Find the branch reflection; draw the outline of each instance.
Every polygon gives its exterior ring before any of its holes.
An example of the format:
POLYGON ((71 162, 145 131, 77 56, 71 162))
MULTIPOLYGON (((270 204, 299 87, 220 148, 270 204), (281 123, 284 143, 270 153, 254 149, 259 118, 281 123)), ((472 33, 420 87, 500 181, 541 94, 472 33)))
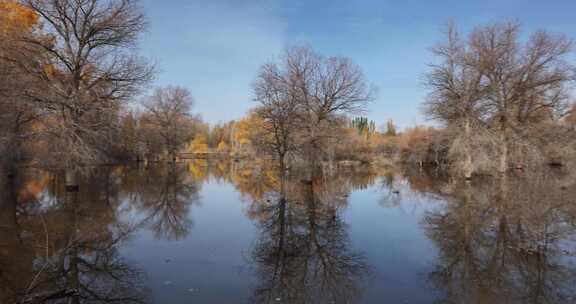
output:
POLYGON ((118 187, 109 183, 115 174, 112 168, 105 168, 80 181, 80 188, 87 191, 75 193, 65 192, 61 178, 57 176, 49 176, 44 173, 33 171, 2 182, 0 202, 3 211, 0 220, 0 233, 3 241, 0 245, 0 303, 146 303, 147 293, 142 272, 120 257, 119 249, 123 243, 129 240, 136 226, 121 220, 117 208, 119 204, 117 197, 118 187), (93 184, 105 185, 98 189, 87 187, 93 184))
POLYGON ((352 188, 366 186, 362 181, 346 179, 339 175, 328 181, 318 176, 310 182, 303 182, 293 176, 280 176, 275 171, 260 167, 257 177, 246 173, 243 183, 236 185, 252 199, 248 211, 250 217, 258 221, 259 236, 251 254, 251 260, 255 265, 260 284, 254 289, 254 303, 272 303, 280 300, 286 303, 354 303, 358 301, 362 284, 369 276, 369 267, 363 255, 352 248, 345 223, 342 218, 342 210, 347 207, 347 198, 352 188), (257 181, 255 185, 245 181, 257 181))
POLYGON ((576 183, 574 177, 560 172, 525 174, 503 178, 461 183, 451 181, 438 183, 433 187, 446 201, 445 208, 427 214, 423 223, 428 235, 440 249, 440 257, 435 271, 429 274, 429 280, 446 294, 445 303, 510 303, 570 303, 576 300, 576 257, 576 226, 575 215, 576 183))
POLYGON ((189 215, 191 206, 199 204, 199 193, 201 182, 189 174, 187 167, 182 164, 171 165, 161 164, 156 164, 145 167, 136 168, 131 174, 135 180, 131 195, 132 203, 138 211, 144 214, 143 224, 147 225, 154 233, 157 239, 176 240, 180 240, 186 238, 192 228, 193 224, 189 215))

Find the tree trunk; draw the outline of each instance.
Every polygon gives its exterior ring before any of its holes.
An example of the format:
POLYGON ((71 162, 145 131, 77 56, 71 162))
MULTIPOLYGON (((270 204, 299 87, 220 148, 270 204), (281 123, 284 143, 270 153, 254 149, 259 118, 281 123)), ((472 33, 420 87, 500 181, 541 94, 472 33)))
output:
POLYGON ((464 124, 464 157, 463 172, 464 178, 468 180, 471 179, 473 172, 472 154, 471 139, 471 129, 470 120, 467 118, 464 124))
POLYGON ((504 125, 500 133, 500 140, 499 138, 500 144, 500 151, 499 160, 498 171, 501 175, 506 174, 508 167, 508 155, 509 153, 507 127, 505 126, 504 125))
POLYGON ((279 152, 281 153, 278 153, 279 160, 280 172, 280 176, 283 177, 285 173, 286 169, 285 153, 279 152))
POLYGON ((66 192, 74 193, 79 192, 78 176, 79 174, 77 170, 75 169, 67 168, 69 169, 65 169, 65 188, 66 192))
POLYGON ((17 244, 19 239, 18 234, 17 205, 17 188, 16 177, 12 177, 6 179, 0 178, 1 187, 0 192, 0 215, 0 245, 10 248, 8 245, 17 244))

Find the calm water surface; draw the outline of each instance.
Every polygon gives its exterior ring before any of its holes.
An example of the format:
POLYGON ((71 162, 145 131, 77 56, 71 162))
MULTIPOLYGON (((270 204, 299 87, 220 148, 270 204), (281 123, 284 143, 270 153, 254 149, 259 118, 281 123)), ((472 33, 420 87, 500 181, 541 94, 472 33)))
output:
POLYGON ((394 172, 366 169, 342 170, 329 178, 317 177, 305 183, 296 172, 283 180, 262 164, 192 161, 173 167, 162 165, 111 167, 99 168, 81 180, 79 193, 66 193, 60 175, 29 169, 12 181, 4 181, 0 196, 0 303, 576 303, 576 178, 564 171, 531 176, 520 174, 501 180, 482 180, 467 184, 420 172, 394 172))

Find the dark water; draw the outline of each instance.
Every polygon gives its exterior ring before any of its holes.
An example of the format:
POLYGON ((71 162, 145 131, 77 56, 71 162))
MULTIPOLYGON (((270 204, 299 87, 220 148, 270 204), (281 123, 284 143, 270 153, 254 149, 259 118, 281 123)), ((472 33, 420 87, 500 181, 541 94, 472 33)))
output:
POLYGON ((60 175, 28 169, 12 182, 4 181, 0 199, 0 303, 576 303, 576 177, 565 172, 530 175, 519 173, 502 180, 485 179, 468 184, 421 172, 396 172, 361 169, 340 171, 330 178, 319 177, 304 183, 296 172, 283 180, 262 164, 194 161, 180 164, 175 169, 160 165, 99 168, 81 180, 79 193, 66 193, 60 175))

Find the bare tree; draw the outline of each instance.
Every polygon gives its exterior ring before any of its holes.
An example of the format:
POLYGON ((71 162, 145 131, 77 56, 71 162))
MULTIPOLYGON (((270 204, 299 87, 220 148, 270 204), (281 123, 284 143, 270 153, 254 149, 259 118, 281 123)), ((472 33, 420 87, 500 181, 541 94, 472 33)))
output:
POLYGON ((549 145, 554 137, 542 136, 543 130, 559 125, 561 117, 565 114, 569 96, 567 86, 573 78, 574 65, 569 64, 566 60, 572 49, 572 41, 561 35, 555 35, 540 31, 533 33, 525 43, 520 42, 520 26, 514 22, 480 27, 473 30, 466 41, 460 39, 452 25, 448 32, 448 42, 434 49, 435 54, 441 58, 442 62, 434 66, 426 81, 431 90, 426 106, 426 112, 430 117, 455 127, 458 135, 454 145, 462 148, 464 156, 463 171, 464 176, 470 177, 474 169, 471 151, 477 148, 488 149, 492 159, 499 159, 495 167, 501 174, 505 173, 512 162, 520 166, 531 158, 536 161, 542 153, 542 147, 549 145))
POLYGON ((288 153, 292 153, 297 149, 296 145, 296 134, 298 131, 298 116, 299 104, 284 76, 276 64, 267 64, 262 67, 254 86, 255 100, 259 102, 260 106, 255 111, 256 115, 263 120, 263 134, 257 138, 257 145, 275 154, 279 161, 281 173, 286 170, 286 157, 288 153))
POLYGON ((32 136, 31 128, 32 124, 36 121, 40 113, 33 108, 26 98, 23 99, 20 92, 24 89, 24 85, 30 85, 30 78, 20 72, 10 63, 0 60, 0 109, 0 147, 1 161, 6 161, 11 167, 15 166, 22 157, 23 142, 32 136))
POLYGON ((432 65, 432 71, 427 74, 425 83, 430 92, 424 106, 427 116, 443 123, 449 128, 456 128, 460 130, 458 138, 453 141, 452 150, 462 151, 462 175, 468 180, 474 172, 473 155, 473 132, 479 132, 484 126, 482 120, 486 114, 486 107, 482 104, 487 93, 487 86, 482 72, 476 68, 477 57, 472 54, 466 44, 460 37, 453 23, 449 23, 447 31, 447 40, 433 48, 433 53, 440 59, 440 63, 432 65))
POLYGON ((304 156, 316 164, 319 158, 334 138, 332 132, 343 114, 352 113, 364 110, 368 102, 372 100, 373 90, 369 88, 360 68, 347 58, 341 57, 332 57, 326 58, 316 53, 309 46, 288 48, 280 59, 274 63, 270 63, 263 67, 256 86, 256 100, 260 102, 269 114, 279 122, 280 118, 286 125, 298 126, 299 135, 296 146, 304 156))
POLYGON ((24 2, 39 16, 42 23, 43 34, 23 40, 29 49, 40 49, 47 55, 41 60, 25 62, 20 64, 25 71, 40 81, 41 85, 27 88, 24 92, 49 118, 44 120, 42 129, 48 137, 46 141, 50 148, 52 162, 59 166, 76 169, 78 165, 104 160, 106 154, 102 148, 109 142, 110 136, 116 129, 118 112, 122 105, 135 95, 140 87, 151 78, 152 68, 133 53, 138 36, 144 29, 146 24, 145 19, 135 0, 25 0, 24 2))
POLYGON ((32 36, 37 25, 37 19, 26 6, 13 3, 0 3, 0 110, 0 162, 5 161, 13 174, 19 162, 23 157, 24 143, 33 137, 34 133, 32 127, 40 117, 41 113, 22 93, 26 87, 35 86, 35 79, 21 70, 18 63, 41 58, 42 54, 37 48, 27 52, 23 51, 22 39, 32 36))
POLYGON ((333 134, 341 115, 362 112, 374 96, 374 90, 369 87, 360 68, 348 58, 342 57, 330 57, 326 58, 318 54, 309 46, 290 48, 286 50, 284 62, 287 78, 292 93, 301 105, 300 118, 305 134, 302 148, 314 167, 318 164, 318 157, 327 152, 328 146, 334 142, 335 138, 333 134))
POLYGON ((191 140, 192 134, 191 129, 187 128, 187 124, 190 120, 190 112, 193 102, 193 98, 191 94, 187 89, 179 87, 168 87, 164 88, 157 88, 153 94, 143 103, 150 114, 150 123, 154 125, 157 132, 162 139, 166 149, 172 161, 176 161, 176 155, 183 145, 191 140))
POLYGON ((472 51, 478 60, 476 67, 487 79, 490 92, 485 101, 491 117, 491 124, 498 137, 500 148, 498 170, 502 173, 506 172, 510 161, 511 147, 518 146, 530 148, 534 148, 534 143, 530 141, 530 131, 544 122, 556 119, 558 111, 563 111, 568 99, 566 84, 573 79, 573 66, 567 63, 566 59, 572 50, 572 42, 563 35, 555 35, 541 31, 533 33, 525 44, 519 41, 520 28, 517 23, 505 23, 481 27, 472 32, 469 43, 472 51))

